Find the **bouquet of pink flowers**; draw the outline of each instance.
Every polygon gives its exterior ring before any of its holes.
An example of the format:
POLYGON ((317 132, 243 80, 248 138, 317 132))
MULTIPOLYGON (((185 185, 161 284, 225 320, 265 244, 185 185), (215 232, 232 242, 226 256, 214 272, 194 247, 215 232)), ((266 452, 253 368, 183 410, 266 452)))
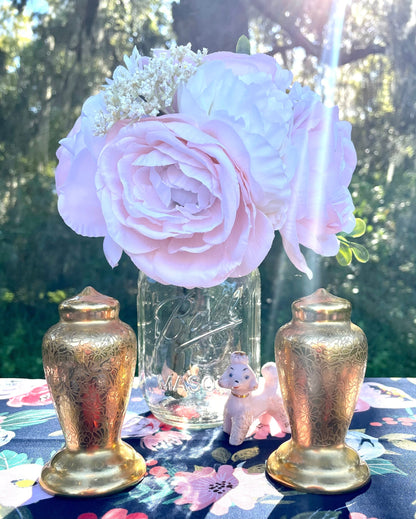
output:
POLYGON ((339 247, 337 232, 351 232, 355 225, 354 208, 348 188, 356 163, 356 153, 350 137, 351 124, 339 120, 338 109, 326 107, 315 93, 293 81, 291 72, 281 68, 272 57, 262 54, 250 55, 225 52, 192 52, 189 45, 154 52, 153 58, 141 57, 136 49, 114 73, 101 92, 89 98, 69 135, 60 142, 56 180, 59 212, 68 226, 81 235, 104 238, 104 253, 111 266, 116 266, 124 250, 139 269, 161 283, 189 287, 210 287, 228 278, 246 275, 260 264, 270 250, 276 230, 280 232, 286 253, 296 267, 311 277, 311 272, 300 249, 300 244, 326 257, 337 254, 339 247))

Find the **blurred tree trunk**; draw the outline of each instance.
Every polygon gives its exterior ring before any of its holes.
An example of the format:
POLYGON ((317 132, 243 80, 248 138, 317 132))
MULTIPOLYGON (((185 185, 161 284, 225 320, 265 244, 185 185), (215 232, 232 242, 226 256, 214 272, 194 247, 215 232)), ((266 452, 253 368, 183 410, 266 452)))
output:
POLYGON ((180 3, 173 3, 172 7, 173 23, 173 28, 177 36, 178 45, 185 45, 190 42, 194 51, 206 47, 210 53, 221 50, 234 51, 239 37, 244 34, 248 37, 248 17, 246 3, 242 0, 180 0, 180 3))

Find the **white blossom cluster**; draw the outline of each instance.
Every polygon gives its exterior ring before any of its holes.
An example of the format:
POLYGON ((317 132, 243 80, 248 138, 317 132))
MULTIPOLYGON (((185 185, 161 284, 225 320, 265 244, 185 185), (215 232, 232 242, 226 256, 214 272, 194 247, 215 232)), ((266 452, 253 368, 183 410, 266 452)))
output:
POLYGON ((191 77, 202 62, 207 50, 192 52, 190 43, 185 46, 173 46, 168 50, 157 50, 152 58, 142 57, 135 47, 132 56, 123 58, 127 67, 120 66, 113 72, 113 77, 104 88, 104 95, 105 109, 98 112, 95 119, 95 134, 100 135, 105 134, 115 122, 124 119, 136 121, 145 116, 156 116, 162 112, 169 112, 176 91, 180 83, 187 80, 191 77))

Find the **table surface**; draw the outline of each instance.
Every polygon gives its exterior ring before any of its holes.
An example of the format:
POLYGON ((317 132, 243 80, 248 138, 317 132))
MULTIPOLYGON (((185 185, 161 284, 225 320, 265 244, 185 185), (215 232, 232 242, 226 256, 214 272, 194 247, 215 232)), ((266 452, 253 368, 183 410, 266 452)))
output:
POLYGON ((264 460, 290 436, 283 434, 276 423, 259 423, 249 438, 240 446, 229 446, 227 435, 219 428, 196 431, 180 430, 161 423, 150 415, 138 387, 133 390, 121 436, 145 457, 147 468, 146 477, 135 488, 111 496, 88 499, 53 497, 44 492, 37 481, 43 464, 64 445, 63 436, 44 380, 0 379, 0 518, 15 519, 91 519, 214 518, 223 517, 234 519, 248 518, 317 519, 416 519, 416 379, 368 379, 364 382, 347 440, 368 463, 372 475, 370 484, 357 492, 333 496, 306 494, 271 483, 264 473, 264 460), (216 490, 224 485, 227 490, 221 493, 216 490))

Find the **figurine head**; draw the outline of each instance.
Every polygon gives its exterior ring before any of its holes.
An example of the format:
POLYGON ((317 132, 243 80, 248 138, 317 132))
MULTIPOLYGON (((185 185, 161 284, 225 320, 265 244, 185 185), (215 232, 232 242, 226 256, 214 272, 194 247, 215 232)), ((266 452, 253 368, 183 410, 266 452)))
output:
POLYGON ((238 351, 230 354, 230 364, 219 380, 218 382, 220 387, 230 389, 237 394, 245 394, 255 390, 258 386, 257 378, 248 363, 248 356, 244 352, 238 351))

